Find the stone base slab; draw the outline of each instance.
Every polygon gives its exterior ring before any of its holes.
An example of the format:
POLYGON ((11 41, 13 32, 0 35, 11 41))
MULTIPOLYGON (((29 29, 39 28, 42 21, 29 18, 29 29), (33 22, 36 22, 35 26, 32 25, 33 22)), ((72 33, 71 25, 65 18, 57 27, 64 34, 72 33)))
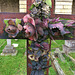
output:
POLYGON ((3 56, 9 56, 7 55, 16 56, 18 52, 17 49, 15 53, 3 53, 3 51, 0 55, 3 56))
POLYGON ((11 55, 14 56, 17 54, 16 48, 11 45, 6 45, 1 54, 0 55, 3 56, 11 55))

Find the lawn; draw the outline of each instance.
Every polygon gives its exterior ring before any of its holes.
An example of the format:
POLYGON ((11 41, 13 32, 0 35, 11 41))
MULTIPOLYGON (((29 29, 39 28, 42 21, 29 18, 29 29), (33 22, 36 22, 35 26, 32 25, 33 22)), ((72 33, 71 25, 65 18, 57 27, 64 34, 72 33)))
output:
POLYGON ((52 67, 50 68, 49 69, 49 75, 57 75, 57 72, 55 71, 53 67, 52 67))
POLYGON ((58 58, 57 57, 58 62, 65 74, 66 75, 74 75, 73 71, 75 71, 75 65, 71 60, 71 59, 64 54, 65 60, 65 62, 60 62, 62 61, 58 58))
POLYGON ((52 41, 51 46, 51 50, 52 52, 56 50, 54 49, 52 48, 60 48, 58 49, 62 50, 62 46, 65 42, 65 40, 54 40, 56 41, 52 41))
POLYGON ((64 62, 62 62, 58 57, 57 59, 59 64, 63 71, 64 71, 65 75, 74 75, 72 71, 71 70, 70 64, 69 64, 67 60, 64 62))
POLYGON ((75 53, 69 53, 69 55, 75 59, 75 53))
MULTIPOLYGON (((20 40, 20 39, 16 41, 13 39, 11 40, 13 45, 13 43, 18 44, 20 45, 15 49, 18 50, 18 54, 15 56, 0 56, 0 75, 27 75, 27 57, 24 55, 26 48, 25 44, 26 46, 25 42, 26 44, 26 40, 20 40)), ((60 62, 62 61, 58 58, 57 57, 58 62, 66 75, 73 75, 73 72, 71 71, 72 70, 70 69, 75 70, 74 66, 75 68, 75 66, 70 60, 69 62, 69 58, 66 58, 65 54, 64 56, 66 60, 64 64, 64 62, 60 62)), ((53 52, 54 51, 53 48, 55 48, 59 47, 61 51, 62 49, 62 45, 64 44, 64 40, 56 40, 54 41, 56 42, 52 41, 51 49, 52 47, 51 51, 53 52)), ((1 46, 0 49, 0 53, 1 53, 5 46, 7 42, 4 42, 7 40, 4 39, 0 39, 0 46, 1 46), (1 45, 2 43, 3 45, 2 47, 1 45)), ((57 73, 52 66, 51 68, 50 66, 49 71, 49 75, 57 75, 57 73)), ((51 62, 50 63, 51 65, 51 62)))
MULTIPOLYGON (((57 59, 59 64, 63 71, 64 71, 65 75, 74 75, 72 71, 72 70, 75 71, 75 64, 70 60, 71 59, 65 56, 67 55, 64 55, 65 59, 65 62, 62 62, 58 57, 57 59)), ((52 41, 51 50, 52 52, 56 50, 52 48, 56 48, 59 47, 60 49, 61 50, 62 50, 62 46, 65 42, 65 40, 54 40, 56 41, 52 41)), ((56 71, 51 67, 50 69, 49 67, 49 72, 50 70, 49 75, 57 75, 56 71)), ((73 53, 73 55, 71 54, 73 56, 75 56, 73 53)))
POLYGON ((0 47, 3 43, 3 42, 7 41, 5 40, 7 39, 0 39, 0 47))
POLYGON ((74 71, 75 71, 75 65, 69 57, 67 57, 64 53, 64 56, 66 60, 69 65, 70 68, 74 71))
MULTIPOLYGON (((52 66, 51 68, 50 66, 49 71, 49 75, 57 75, 57 73, 52 66)), ((51 66, 51 61, 49 63, 51 66)))
MULTIPOLYGON (((24 54, 26 49, 25 46, 25 44, 26 40, 20 40, 14 41, 16 40, 12 39, 12 43, 16 43, 20 45, 15 49, 18 50, 18 54, 15 56, 0 56, 0 75, 27 75, 27 58, 24 54)), ((4 48, 6 44, 6 41, 1 48, 0 46, 0 54, 4 48)), ((1 39, 0 42, 4 41, 3 42, 6 40, 5 39, 1 39)))
MULTIPOLYGON (((58 48, 59 47, 61 51, 62 49, 62 45, 63 45, 65 41, 63 40, 54 40, 56 41, 51 41, 51 52, 54 52, 56 50, 52 48, 58 48)), ((57 75, 57 73, 52 66, 51 68, 50 66, 49 71, 49 75, 57 75)), ((51 65, 51 60, 50 63, 51 65)))

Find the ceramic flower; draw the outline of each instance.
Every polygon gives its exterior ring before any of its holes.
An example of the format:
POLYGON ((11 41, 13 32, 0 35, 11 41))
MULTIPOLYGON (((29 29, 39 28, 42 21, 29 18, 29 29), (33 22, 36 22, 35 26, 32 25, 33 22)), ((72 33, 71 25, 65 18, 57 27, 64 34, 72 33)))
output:
POLYGON ((28 14, 24 16, 23 19, 24 23, 25 23, 23 27, 24 28, 25 36, 26 37, 30 39, 31 40, 35 40, 35 42, 37 38, 38 38, 36 30, 35 23, 34 19, 28 14))
POLYGON ((15 20, 17 21, 10 20, 6 20, 4 21, 6 25, 5 31, 7 32, 9 37, 11 37, 15 38, 20 31, 22 30, 22 26, 18 23, 22 22, 18 19, 15 20))
POLYGON ((73 25, 74 21, 71 21, 67 22, 69 21, 59 20, 59 18, 55 19, 55 18, 51 20, 48 25, 50 29, 50 34, 52 34, 54 36, 58 36, 62 35, 63 37, 63 35, 71 33, 68 29, 68 28, 67 29, 66 31, 66 28, 67 27, 68 27, 72 26, 72 23, 73 25), (65 27, 65 24, 67 26, 65 27))

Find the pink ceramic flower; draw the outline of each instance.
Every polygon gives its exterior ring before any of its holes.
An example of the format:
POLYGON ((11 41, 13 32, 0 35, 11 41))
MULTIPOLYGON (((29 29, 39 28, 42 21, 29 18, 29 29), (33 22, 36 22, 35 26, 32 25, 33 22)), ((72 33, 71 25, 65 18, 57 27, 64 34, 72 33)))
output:
POLYGON ((35 22, 33 18, 28 14, 24 16, 23 19, 24 23, 27 23, 28 22, 35 26, 35 22))
POLYGON ((16 22, 12 20, 8 20, 8 25, 5 29, 5 30, 8 34, 9 37, 11 37, 15 38, 19 32, 20 31, 22 30, 22 26, 20 24, 16 25, 15 23, 16 22))
POLYGON ((26 37, 30 39, 31 40, 35 40, 36 42, 37 36, 37 32, 35 31, 36 29, 35 24, 35 20, 28 14, 24 16, 23 19, 24 23, 25 23, 23 27, 24 28, 25 36, 26 37))

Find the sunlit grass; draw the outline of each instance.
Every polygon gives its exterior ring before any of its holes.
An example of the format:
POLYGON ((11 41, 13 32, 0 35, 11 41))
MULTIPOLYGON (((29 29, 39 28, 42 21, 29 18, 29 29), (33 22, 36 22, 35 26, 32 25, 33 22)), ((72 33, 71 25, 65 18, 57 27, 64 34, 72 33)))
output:
POLYGON ((64 54, 64 56, 70 68, 74 71, 75 71, 75 65, 71 60, 71 59, 64 54))
POLYGON ((69 55, 75 59, 75 53, 69 53, 69 55))
MULTIPOLYGON (((53 67, 52 66, 49 68, 49 75, 57 75, 57 73, 53 67)), ((51 61, 48 63, 51 65, 51 61)))
MULTIPOLYGON (((51 41, 51 52, 55 51, 56 50, 52 48, 60 48, 61 51, 62 49, 62 45, 64 44, 64 40, 53 40, 55 41, 51 41)), ((57 75, 57 73, 53 67, 53 66, 49 68, 49 75, 57 75)), ((51 65, 51 60, 50 63, 51 65)), ((48 41, 50 41, 49 39, 48 41)))
MULTIPOLYGON (((75 64, 73 64, 73 62, 68 60, 71 59, 65 56, 65 62, 62 62, 58 57, 57 59, 59 64, 63 71, 64 71, 65 75, 74 75, 72 71, 73 69, 75 72, 75 64), (71 69, 72 69, 72 70, 71 71, 71 69)), ((52 41, 51 48, 52 53, 54 51, 56 50, 54 49, 52 48, 60 48, 61 51, 62 49, 62 45, 66 44, 65 43, 65 40, 54 40, 56 41, 52 41)), ((50 73, 49 71, 50 75, 57 75, 55 69, 54 71, 53 67, 49 68, 50 73)))
POLYGON ((66 42, 63 40, 54 40, 53 42, 52 40, 51 46, 51 50, 52 52, 56 50, 54 49, 52 48, 60 48, 58 49, 62 50, 62 45, 66 42))
MULTIPOLYGON (((25 48, 25 44, 26 40, 19 40, 15 41, 13 38, 12 43, 20 44, 19 45, 16 49, 18 52, 19 53, 15 56, 0 56, 0 75, 27 75, 27 59, 25 55, 24 54, 26 49, 25 48)), ((0 54, 4 48, 6 44, 6 42, 0 49, 0 54)), ((4 40, 2 39, 1 39, 2 41, 4 40)))
POLYGON ((71 70, 70 66, 67 61, 63 62, 58 58, 57 59, 59 64, 65 74, 66 75, 74 75, 72 71, 71 70))

